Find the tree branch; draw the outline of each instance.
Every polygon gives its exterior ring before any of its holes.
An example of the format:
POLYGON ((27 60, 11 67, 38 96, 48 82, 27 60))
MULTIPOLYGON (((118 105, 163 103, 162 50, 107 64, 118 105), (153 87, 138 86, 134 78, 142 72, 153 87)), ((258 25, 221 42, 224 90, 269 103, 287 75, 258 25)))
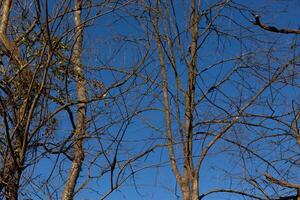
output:
POLYGON ((270 181, 272 183, 279 185, 283 187, 291 188, 300 190, 300 185, 292 183, 287 182, 282 180, 277 179, 266 173, 264 175, 268 181, 270 181))
POLYGON ((255 19, 255 22, 253 24, 258 26, 265 30, 272 32, 278 33, 289 34, 300 34, 300 29, 285 29, 279 28, 272 26, 267 25, 263 23, 261 23, 260 18, 260 16, 258 15, 254 15, 255 19))

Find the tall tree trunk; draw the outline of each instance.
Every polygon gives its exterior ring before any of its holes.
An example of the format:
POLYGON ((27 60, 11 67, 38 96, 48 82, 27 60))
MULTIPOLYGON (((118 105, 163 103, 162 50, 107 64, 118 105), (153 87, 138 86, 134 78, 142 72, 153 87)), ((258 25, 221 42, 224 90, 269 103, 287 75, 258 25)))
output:
POLYGON ((197 200, 199 197, 199 171, 194 169, 193 154, 193 116, 195 105, 195 92, 196 76, 197 54, 198 32, 198 15, 196 7, 196 3, 195 0, 191 0, 190 11, 190 27, 189 29, 191 37, 191 42, 189 50, 190 56, 190 60, 188 64, 188 81, 187 79, 188 86, 185 98, 185 141, 184 146, 185 151, 183 167, 183 171, 181 188, 183 195, 183 200, 197 200))
POLYGON ((81 16, 82 0, 75 0, 74 3, 75 9, 74 14, 75 32, 76 32, 75 36, 76 40, 74 45, 73 54, 71 60, 74 66, 74 70, 76 75, 77 87, 77 97, 79 102, 78 106, 77 117, 77 124, 75 132, 73 136, 74 147, 73 145, 74 153, 73 158, 72 165, 70 169, 68 179, 65 185, 61 200, 69 200, 73 199, 74 193, 75 188, 77 180, 81 171, 84 158, 83 139, 85 132, 86 108, 86 95, 85 80, 82 69, 81 64, 81 53, 83 37, 83 26, 81 23, 81 16))
MULTIPOLYGON (((179 171, 175 154, 174 145, 174 140, 172 132, 171 117, 168 93, 168 81, 166 69, 166 65, 164 59, 164 48, 162 45, 162 36, 160 35, 159 24, 159 14, 164 21, 161 9, 161 2, 157 0, 157 16, 154 16, 153 23, 154 26, 159 59, 161 67, 162 83, 162 91, 164 106, 166 129, 167 143, 171 168, 180 187, 183 200, 198 200, 199 196, 199 171, 194 169, 193 154, 193 116, 194 108, 195 90, 196 76, 197 54, 198 30, 198 13, 197 13, 195 0, 191 0, 190 13, 190 21, 189 30, 191 35, 190 54, 190 59, 187 65, 188 68, 187 89, 184 93, 185 101, 185 106, 184 133, 181 137, 181 141, 183 141, 183 146, 182 150, 183 156, 183 168, 182 173, 179 171)), ((169 49, 173 48, 169 41, 169 49)), ((176 65, 174 61, 172 65, 176 65)), ((172 50, 170 50, 171 54, 172 56, 172 50)))
POLYGON ((163 48, 161 44, 161 37, 159 32, 159 28, 158 21, 159 20, 158 16, 155 16, 153 22, 154 28, 155 30, 156 42, 158 50, 158 54, 161 67, 162 83, 162 91, 164 106, 165 122, 166 128, 167 144, 169 155, 170 164, 173 172, 175 176, 177 182, 180 183, 181 181, 181 177, 177 164, 174 147, 173 140, 172 131, 171 120, 171 116, 169 103, 168 90, 168 84, 166 68, 164 58, 163 48))

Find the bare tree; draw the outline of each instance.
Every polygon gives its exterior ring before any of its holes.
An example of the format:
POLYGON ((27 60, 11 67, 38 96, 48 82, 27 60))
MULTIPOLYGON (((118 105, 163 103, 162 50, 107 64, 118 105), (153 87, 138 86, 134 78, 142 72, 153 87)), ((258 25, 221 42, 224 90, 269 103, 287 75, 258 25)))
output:
MULTIPOLYGON (((1 154, 0 177, 1 195, 7 199, 30 198, 34 196, 38 198, 54 198, 71 199, 82 190, 90 187, 89 182, 98 181, 107 177, 102 176, 109 174, 110 187, 104 189, 98 196, 105 198, 141 169, 133 169, 132 164, 152 152, 155 147, 150 147, 141 151, 124 152, 123 143, 127 129, 134 117, 138 115, 144 107, 141 103, 130 107, 128 103, 124 104, 125 99, 134 97, 133 92, 137 87, 137 75, 143 70, 147 56, 147 49, 140 47, 140 54, 119 67, 113 65, 119 61, 103 63, 99 58, 97 63, 90 63, 86 67, 82 52, 84 26, 96 24, 99 17, 108 15, 119 9, 129 5, 130 1, 115 2, 65 1, 37 1, 31 2, 15 1, 1 1, 1 55, 2 59, 1 72, 1 105, 1 154), (88 140, 90 145, 88 151, 83 149, 83 140, 88 140), (127 159, 119 159, 120 153, 127 156, 127 159), (84 155, 87 154, 86 164, 83 168, 84 155), (42 174, 37 169, 46 168, 42 174), (88 105, 92 111, 86 114, 88 105), (70 169, 66 165, 71 161, 72 165, 70 169), (112 77, 103 79, 108 73, 112 77), (100 168, 95 175, 95 167, 100 168), (80 173, 84 172, 85 176, 79 177, 80 173)), ((137 93, 135 101, 140 101, 144 96, 137 93)), ((90 57, 93 52, 88 52, 90 57)), ((119 47, 116 45, 117 52, 119 47)))
MULTIPOLYGON (((15 33, 8 33, 10 18, 10 14, 13 3, 11 0, 6 1, 1 1, 1 26, 2 62, 6 64, 7 66, 2 65, 2 73, 1 88, 3 96, 1 98, 1 114, 3 125, 2 129, 5 137, 2 137, 1 148, 2 154, 2 159, 1 174, 0 178, 1 182, 1 192, 4 188, 4 196, 8 199, 18 199, 21 175, 26 167, 27 155, 31 146, 29 145, 33 138, 30 134, 30 127, 36 117, 36 112, 39 107, 45 91, 45 85, 47 81, 47 77, 48 69, 52 55, 52 52, 42 50, 40 60, 36 60, 37 67, 33 70, 31 69, 30 65, 32 65, 31 61, 23 59, 20 52, 19 42, 20 38, 16 38, 15 33), (38 80, 37 76, 42 76, 38 80)), ((30 32, 36 24, 34 22, 26 31, 30 32)))
POLYGON ((249 29, 233 17, 227 15, 228 12, 238 12, 245 8, 237 7, 235 3, 230 1, 219 1, 215 3, 210 3, 192 0, 188 2, 176 3, 172 1, 158 1, 154 3, 147 3, 146 9, 149 15, 148 22, 152 24, 152 31, 157 50, 157 56, 161 71, 161 96, 164 108, 166 137, 170 166, 181 191, 183 199, 201 199, 212 193, 223 192, 233 193, 258 199, 264 198, 246 191, 222 188, 200 195, 201 185, 199 174, 205 160, 211 157, 210 153, 219 147, 218 143, 229 143, 236 128, 246 124, 250 124, 256 120, 255 113, 259 113, 258 107, 262 104, 267 107, 265 96, 269 94, 269 89, 281 82, 297 60, 297 56, 279 65, 273 65, 268 68, 258 67, 260 63, 253 64, 249 61, 256 58, 258 51, 264 53, 264 48, 253 52, 252 50, 236 51, 235 45, 239 46, 243 40, 246 45, 259 39, 254 36, 246 38, 243 34, 247 35, 249 29), (231 50, 221 43, 233 43, 231 50), (251 117, 246 115, 252 112, 251 117), (227 26, 227 20, 231 27, 227 26))
POLYGON ((94 198, 105 199, 116 191, 123 191, 121 186, 127 182, 139 194, 143 189, 137 179, 152 170, 169 165, 176 181, 175 194, 185 200, 204 199, 218 193, 224 193, 252 199, 299 199, 299 177, 296 170, 299 164, 299 136, 298 123, 300 115, 298 97, 290 92, 298 88, 299 60, 297 29, 272 25, 258 9, 229 0, 209 1, 173 1, 169 0, 141 1, 132 0, 86 1, 81 0, 35 1, 2 0, 0 24, 0 120, 0 195, 5 199, 37 198, 42 199, 80 199, 87 190, 94 198), (220 187, 204 191, 205 181, 208 177, 220 187), (168 158, 158 154, 157 149, 167 150, 168 158), (223 182, 210 178, 222 174, 223 182), (209 170, 210 164, 217 168, 209 170), (177 194, 177 186, 182 193, 177 194), (227 165, 222 162, 234 162, 227 165))

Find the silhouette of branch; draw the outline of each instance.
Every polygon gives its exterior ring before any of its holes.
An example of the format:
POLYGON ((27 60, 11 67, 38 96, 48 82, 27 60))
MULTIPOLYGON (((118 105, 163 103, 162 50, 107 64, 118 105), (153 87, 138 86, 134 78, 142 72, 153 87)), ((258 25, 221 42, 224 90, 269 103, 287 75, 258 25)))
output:
POLYGON ((254 15, 255 19, 254 25, 256 25, 260 27, 265 30, 272 32, 278 33, 289 34, 300 34, 300 29, 285 29, 279 28, 272 26, 267 25, 261 22, 260 20, 260 16, 258 15, 254 15))

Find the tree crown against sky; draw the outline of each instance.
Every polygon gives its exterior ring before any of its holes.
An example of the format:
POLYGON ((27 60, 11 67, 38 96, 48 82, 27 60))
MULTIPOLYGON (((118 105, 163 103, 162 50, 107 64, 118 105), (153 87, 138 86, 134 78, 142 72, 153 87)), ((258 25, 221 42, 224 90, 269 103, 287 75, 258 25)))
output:
POLYGON ((136 0, 106 1, 80 0, 37 0, 33 1, 1 0, 0 32, 1 54, 2 63, 0 67, 0 198, 5 199, 180 199, 188 200, 215 199, 299 199, 300 192, 299 161, 299 138, 298 121, 300 114, 298 98, 298 81, 299 53, 298 49, 299 25, 299 1, 262 1, 255 4, 247 0, 185 1, 157 0, 153 1, 136 0))

